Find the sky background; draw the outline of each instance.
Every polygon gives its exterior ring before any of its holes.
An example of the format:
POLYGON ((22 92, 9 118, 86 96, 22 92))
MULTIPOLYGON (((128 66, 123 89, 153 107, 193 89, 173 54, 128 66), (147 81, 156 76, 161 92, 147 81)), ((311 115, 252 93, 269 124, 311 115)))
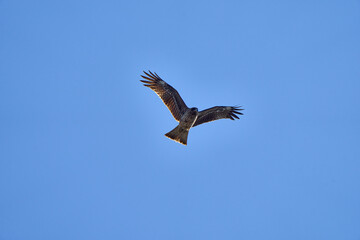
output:
POLYGON ((0 0, 0 240, 127 239, 212 239, 283 240, 323 239, 360 240, 360 0, 294 1, 158 1, 20 1, 0 0), (143 70, 153 70, 178 90, 189 107, 196 106, 199 110, 218 105, 243 105, 245 115, 238 121, 221 120, 193 128, 189 132, 188 147, 167 139, 164 134, 178 125, 157 95, 138 81, 143 70))

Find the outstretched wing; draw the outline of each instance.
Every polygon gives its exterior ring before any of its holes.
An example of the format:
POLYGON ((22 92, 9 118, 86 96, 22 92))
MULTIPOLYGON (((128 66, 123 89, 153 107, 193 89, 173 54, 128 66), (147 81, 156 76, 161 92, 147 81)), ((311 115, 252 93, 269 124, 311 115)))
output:
POLYGON ((193 127, 207 122, 216 121, 214 120, 229 118, 227 119, 235 120, 234 118, 240 119, 239 118, 236 114, 243 115, 240 111, 245 109, 240 109, 239 107, 221 106, 217 106, 199 112, 199 113, 198 117, 193 126, 193 127))
POLYGON ((145 83, 144 86, 151 88, 162 100, 167 107, 170 111, 174 118, 179 122, 182 115, 188 108, 177 91, 176 89, 175 89, 160 78, 155 72, 153 74, 150 70, 149 73, 148 73, 144 71, 145 76, 142 75, 140 76, 146 80, 139 80, 144 83, 145 83))

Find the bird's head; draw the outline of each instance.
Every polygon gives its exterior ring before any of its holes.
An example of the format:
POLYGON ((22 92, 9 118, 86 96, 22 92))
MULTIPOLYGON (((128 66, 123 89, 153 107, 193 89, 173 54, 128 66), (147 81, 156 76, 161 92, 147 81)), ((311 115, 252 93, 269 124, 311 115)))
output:
POLYGON ((197 113, 198 112, 198 108, 194 107, 190 109, 192 112, 196 112, 197 113))

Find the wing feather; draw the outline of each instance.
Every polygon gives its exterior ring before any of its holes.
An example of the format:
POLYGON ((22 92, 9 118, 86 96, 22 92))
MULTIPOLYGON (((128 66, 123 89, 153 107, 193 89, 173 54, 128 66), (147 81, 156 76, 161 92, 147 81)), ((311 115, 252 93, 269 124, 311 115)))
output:
POLYGON ((181 117, 188 108, 179 94, 175 88, 168 84, 163 80, 155 73, 150 72, 148 73, 144 71, 145 76, 141 75, 141 77, 146 80, 139 80, 144 83, 144 86, 148 87, 151 89, 159 96, 170 111, 174 118, 178 121, 180 121, 181 117))
POLYGON ((221 106, 218 106, 200 111, 197 119, 193 126, 193 127, 204 123, 214 121, 220 119, 224 119, 229 118, 227 119, 236 120, 233 118, 239 119, 237 115, 242 115, 244 114, 239 111, 245 110, 238 107, 221 106))

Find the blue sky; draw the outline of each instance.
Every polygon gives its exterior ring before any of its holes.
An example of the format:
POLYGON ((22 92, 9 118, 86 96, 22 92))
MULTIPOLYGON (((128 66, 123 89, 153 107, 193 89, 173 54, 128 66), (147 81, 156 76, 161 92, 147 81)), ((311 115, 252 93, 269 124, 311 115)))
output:
POLYGON ((360 239, 360 108, 360 4, 359 0, 339 1, 62 1, 15 1, 1 0, 0 5, 0 194, 0 240, 37 239, 277 239, 360 239), (238 121, 220 120, 191 129, 186 147, 164 137, 177 123, 158 97, 139 82, 142 70, 153 70, 178 90, 188 106, 202 109, 218 105, 243 105, 245 115, 238 121))

